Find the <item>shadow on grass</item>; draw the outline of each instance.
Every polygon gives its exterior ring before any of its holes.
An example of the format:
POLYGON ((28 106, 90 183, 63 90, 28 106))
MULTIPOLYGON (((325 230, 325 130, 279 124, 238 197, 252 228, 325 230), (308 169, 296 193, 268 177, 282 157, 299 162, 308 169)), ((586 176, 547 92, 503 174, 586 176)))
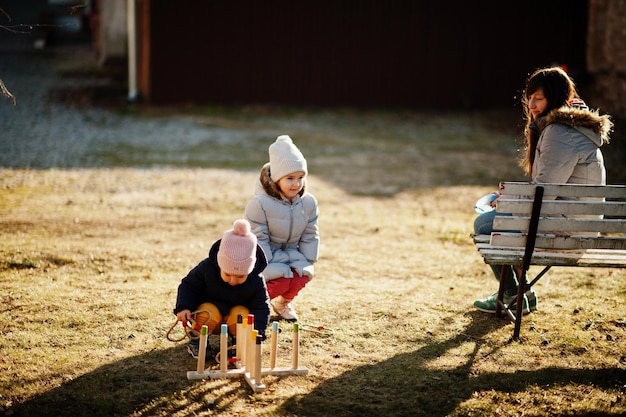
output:
MULTIPOLYGON (((549 368, 511 373, 504 368, 502 372, 477 374, 472 368, 479 350, 482 357, 497 353, 499 346, 494 346, 488 353, 481 349, 483 336, 508 322, 501 320, 478 320, 480 313, 471 311, 472 322, 464 331, 453 338, 440 343, 431 343, 413 352, 396 356, 374 365, 363 366, 321 383, 311 393, 287 399, 275 415, 306 416, 360 417, 445 416, 457 411, 460 404, 472 398, 474 392, 492 390, 505 393, 523 393, 529 386, 580 385, 593 385, 601 389, 616 388, 626 385, 626 370, 616 368, 594 369, 549 368), (474 344, 470 352, 457 355, 462 363, 444 370, 439 366, 430 367, 429 363, 468 343, 474 344)), ((186 371, 190 366, 189 357, 183 354, 180 345, 166 350, 150 352, 105 365, 89 373, 18 405, 5 412, 5 415, 16 416, 95 417, 141 415, 195 415, 198 411, 210 412, 202 404, 210 388, 186 379, 186 371)), ((245 385, 226 380, 220 386, 230 385, 227 396, 243 396, 251 394, 245 385)), ((229 403, 226 398, 216 399, 218 406, 213 412, 228 411, 229 403)), ((590 410, 584 415, 603 416, 619 415, 602 410, 590 410)))
MULTIPOLYGON (((472 368, 482 344, 482 337, 498 327, 509 323, 504 320, 494 320, 486 326, 483 320, 475 320, 482 313, 471 312, 472 323, 460 334, 444 342, 430 344, 413 352, 396 356, 374 365, 363 366, 321 383, 311 393, 288 399, 281 408, 286 414, 299 416, 368 417, 391 417, 444 416, 459 412, 459 405, 472 398, 474 391, 497 391, 503 393, 521 393, 531 386, 578 385, 591 385, 603 389, 623 387, 626 382, 626 370, 618 368, 593 369, 545 368, 529 371, 508 372, 506 368, 496 373, 478 373, 472 368), (474 344, 473 352, 457 356, 462 363, 444 370, 439 366, 430 367, 429 363, 469 342, 474 344)), ((589 410, 584 414, 575 415, 612 416, 623 415, 602 410, 589 410)), ((489 410, 475 411, 474 415, 490 415, 489 410)), ((495 346, 487 355, 496 354, 500 347, 495 346)), ((523 415, 536 415, 528 412, 523 415)), ((486 355, 482 349, 481 357, 486 355)))
POLYGON ((189 366, 189 357, 183 354, 182 347, 179 346, 160 351, 154 351, 104 365, 91 372, 35 397, 10 409, 3 415, 22 416, 70 416, 74 417, 83 416, 96 417, 129 415, 164 396, 186 390, 193 382, 186 380, 186 370, 189 366))

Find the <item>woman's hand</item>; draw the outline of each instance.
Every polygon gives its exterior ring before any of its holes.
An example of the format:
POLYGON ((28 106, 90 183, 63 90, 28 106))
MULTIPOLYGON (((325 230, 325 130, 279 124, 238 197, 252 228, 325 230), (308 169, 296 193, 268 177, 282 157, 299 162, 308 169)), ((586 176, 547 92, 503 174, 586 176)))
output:
POLYGON ((488 205, 495 208, 497 204, 497 200, 499 199, 502 194, 498 191, 491 193, 494 194, 495 198, 492 199, 494 200, 489 201, 488 205))

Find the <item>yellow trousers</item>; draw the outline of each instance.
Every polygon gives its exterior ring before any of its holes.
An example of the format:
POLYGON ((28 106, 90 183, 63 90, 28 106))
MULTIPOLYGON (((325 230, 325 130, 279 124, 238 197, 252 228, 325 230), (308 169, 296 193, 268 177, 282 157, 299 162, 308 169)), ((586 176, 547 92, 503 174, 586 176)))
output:
POLYGON ((221 331, 220 324, 226 323, 230 334, 236 336, 237 317, 241 314, 245 321, 250 311, 246 307, 239 305, 234 306, 230 309, 229 314, 223 317, 218 308, 212 303, 202 303, 194 313, 195 323, 198 328, 206 324, 208 328, 208 334, 219 334, 221 331))

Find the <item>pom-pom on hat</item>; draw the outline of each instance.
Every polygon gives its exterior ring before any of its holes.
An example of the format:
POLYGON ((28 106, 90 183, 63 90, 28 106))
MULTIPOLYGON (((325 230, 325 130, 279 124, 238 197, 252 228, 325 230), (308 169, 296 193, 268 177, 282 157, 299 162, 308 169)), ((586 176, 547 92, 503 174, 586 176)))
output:
POLYGON ((287 135, 280 135, 277 139, 269 148, 270 170, 270 175, 273 181, 276 182, 286 175, 295 172, 302 171, 306 174, 308 173, 306 160, 303 155, 293 142, 291 138, 287 135))
POLYGON ((232 275, 247 275, 253 270, 256 260, 257 238, 251 231, 250 223, 244 219, 239 219, 234 221, 233 228, 225 232, 222 238, 217 255, 218 264, 222 271, 232 275))

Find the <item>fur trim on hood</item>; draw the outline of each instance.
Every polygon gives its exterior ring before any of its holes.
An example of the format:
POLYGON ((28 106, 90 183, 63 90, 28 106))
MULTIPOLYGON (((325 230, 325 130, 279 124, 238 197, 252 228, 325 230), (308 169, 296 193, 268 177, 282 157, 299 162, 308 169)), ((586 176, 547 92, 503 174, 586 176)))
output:
MULTIPOLYGON (((260 172, 259 179, 259 184, 262 191, 271 197, 280 200, 284 199, 280 193, 278 185, 271 179, 270 174, 270 164, 266 163, 262 168, 260 172)), ((301 196, 305 193, 306 189, 306 178, 303 183, 303 187, 299 194, 301 196)), ((257 193, 261 191, 257 189, 257 193)))
MULTIPOLYGON (((558 109, 554 109, 544 117, 535 122, 540 131, 544 129, 547 125, 555 123, 559 124, 568 125, 579 130, 582 128, 587 129, 599 136, 600 142, 598 145, 609 143, 610 139, 609 136, 613 129, 613 123, 609 115, 600 115, 598 110, 584 110, 569 106, 565 106, 558 109)), ((588 137, 590 136, 583 131, 588 137)))

